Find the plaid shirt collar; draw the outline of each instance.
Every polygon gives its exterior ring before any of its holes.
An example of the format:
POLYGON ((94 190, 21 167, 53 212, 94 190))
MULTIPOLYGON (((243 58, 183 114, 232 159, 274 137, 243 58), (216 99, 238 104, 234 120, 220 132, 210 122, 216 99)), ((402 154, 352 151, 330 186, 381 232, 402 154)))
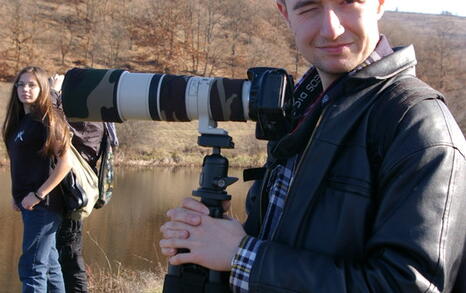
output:
POLYGON ((367 66, 380 60, 384 57, 393 53, 394 52, 391 47, 387 38, 383 35, 381 35, 375 49, 368 57, 368 58, 348 74, 352 75, 367 66))

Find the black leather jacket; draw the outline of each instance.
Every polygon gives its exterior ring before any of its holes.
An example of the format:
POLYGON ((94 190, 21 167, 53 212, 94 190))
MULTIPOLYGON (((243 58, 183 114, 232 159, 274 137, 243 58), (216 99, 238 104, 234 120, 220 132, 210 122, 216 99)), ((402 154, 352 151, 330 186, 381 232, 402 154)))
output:
MULTIPOLYGON (((454 284, 460 264, 466 236, 466 143, 463 135, 444 103, 441 95, 411 75, 416 63, 413 47, 406 47, 363 69, 331 89, 332 102, 325 108, 300 160, 290 187, 284 211, 273 240, 266 242, 259 251, 251 271, 249 287, 252 292, 449 292, 454 284)), ((260 182, 256 182, 248 196, 253 209, 244 227, 249 235, 257 235, 262 215, 257 217, 262 201, 268 201, 257 194, 260 182)))

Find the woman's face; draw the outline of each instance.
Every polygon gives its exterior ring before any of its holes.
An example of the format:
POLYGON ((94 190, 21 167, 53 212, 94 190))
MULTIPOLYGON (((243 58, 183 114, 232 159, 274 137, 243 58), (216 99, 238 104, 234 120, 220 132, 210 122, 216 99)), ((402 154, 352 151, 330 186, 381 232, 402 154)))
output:
POLYGON ((39 84, 33 73, 27 72, 21 75, 16 85, 18 97, 20 101, 23 105, 28 107, 35 103, 39 96, 41 91, 39 84))

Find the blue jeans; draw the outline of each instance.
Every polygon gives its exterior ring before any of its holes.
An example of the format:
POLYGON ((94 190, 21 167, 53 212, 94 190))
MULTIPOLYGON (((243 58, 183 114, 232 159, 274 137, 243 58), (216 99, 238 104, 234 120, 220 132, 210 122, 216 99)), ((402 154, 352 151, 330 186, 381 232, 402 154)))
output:
POLYGON ((62 216, 56 212, 50 211, 45 208, 38 207, 31 211, 21 208, 22 217, 24 226, 23 241, 23 251, 19 261, 19 276, 23 286, 22 293, 43 293, 47 292, 60 293, 65 293, 64 283, 60 265, 58 261, 58 253, 56 247, 56 233, 59 228, 62 221, 62 216))

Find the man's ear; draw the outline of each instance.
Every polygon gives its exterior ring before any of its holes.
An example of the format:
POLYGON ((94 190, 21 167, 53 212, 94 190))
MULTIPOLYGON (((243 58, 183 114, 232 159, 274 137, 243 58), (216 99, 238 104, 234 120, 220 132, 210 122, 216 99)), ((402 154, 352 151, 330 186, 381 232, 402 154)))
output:
POLYGON ((279 0, 277 0, 276 3, 278 9, 280 13, 284 18, 289 25, 289 20, 287 8, 285 3, 279 0))
MULTIPOLYGON (((385 0, 378 0, 378 7, 377 11, 378 17, 377 17, 379 21, 381 19, 384 13, 385 9, 385 0)), ((387 0, 389 1, 391 0, 387 0)))

